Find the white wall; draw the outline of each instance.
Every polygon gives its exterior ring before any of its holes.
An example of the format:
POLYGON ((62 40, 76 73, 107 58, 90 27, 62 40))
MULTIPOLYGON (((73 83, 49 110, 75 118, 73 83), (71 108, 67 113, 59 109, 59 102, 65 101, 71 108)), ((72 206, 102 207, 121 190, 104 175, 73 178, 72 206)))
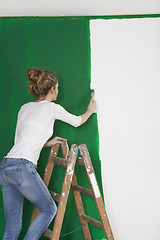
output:
POLYGON ((50 16, 69 15, 73 16, 78 15, 109 15, 140 14, 147 14, 160 13, 160 0, 133 0, 135 1, 127 0, 70 0, 30 0, 0 0, 0 16, 50 16))
POLYGON ((160 18, 154 19, 148 19, 96 20, 92 20, 90 24, 91 30, 91 46, 92 66, 91 87, 95 89, 95 97, 97 101, 98 109, 97 108, 100 140, 100 155, 102 163, 102 177, 107 211, 116 240, 160 240, 160 230, 159 226, 160 218, 160 70, 160 18))

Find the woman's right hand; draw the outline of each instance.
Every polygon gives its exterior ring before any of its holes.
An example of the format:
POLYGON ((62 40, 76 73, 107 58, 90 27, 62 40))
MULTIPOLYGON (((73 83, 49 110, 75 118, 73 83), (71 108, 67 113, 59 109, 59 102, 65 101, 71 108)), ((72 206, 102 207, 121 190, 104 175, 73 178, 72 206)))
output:
POLYGON ((96 101, 94 100, 94 96, 92 93, 92 96, 86 112, 84 114, 80 115, 82 119, 81 124, 79 125, 81 125, 87 121, 87 120, 92 114, 93 113, 96 111, 96 101))
POLYGON ((87 110, 92 113, 94 113, 96 110, 96 106, 97 108, 96 103, 95 99, 94 101, 94 96, 93 93, 89 104, 87 110))

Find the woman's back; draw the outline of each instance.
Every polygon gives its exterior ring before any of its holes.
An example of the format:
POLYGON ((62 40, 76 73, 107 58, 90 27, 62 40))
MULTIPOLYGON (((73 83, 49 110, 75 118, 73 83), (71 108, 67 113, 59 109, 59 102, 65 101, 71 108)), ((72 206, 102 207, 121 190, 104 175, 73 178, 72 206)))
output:
POLYGON ((46 100, 45 101, 37 102, 30 102, 23 105, 20 109, 18 114, 17 123, 15 134, 14 145, 7 155, 4 157, 17 158, 24 158, 29 160, 37 164, 37 162, 41 150, 46 141, 52 136, 53 132, 54 117, 51 113, 51 103, 46 100))
POLYGON ((27 159, 31 161, 37 165, 38 157, 39 159, 40 152, 47 140, 52 136, 55 119, 59 119, 70 124, 74 126, 79 126, 81 120, 81 116, 76 116, 66 111, 61 105, 51 102, 44 100, 39 102, 29 102, 23 105, 20 109, 18 114, 17 123, 15 134, 14 145, 5 157, 16 158, 23 158, 27 159))

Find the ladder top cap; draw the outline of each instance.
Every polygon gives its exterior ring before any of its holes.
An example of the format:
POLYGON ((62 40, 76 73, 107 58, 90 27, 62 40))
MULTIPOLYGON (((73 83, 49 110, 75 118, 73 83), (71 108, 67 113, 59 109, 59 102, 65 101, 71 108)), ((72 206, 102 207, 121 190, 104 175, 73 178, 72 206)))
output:
POLYGON ((80 150, 82 148, 87 148, 87 145, 85 144, 81 144, 78 146, 80 150))
POLYGON ((72 149, 78 148, 78 145, 76 144, 72 144, 71 146, 71 150, 72 149))

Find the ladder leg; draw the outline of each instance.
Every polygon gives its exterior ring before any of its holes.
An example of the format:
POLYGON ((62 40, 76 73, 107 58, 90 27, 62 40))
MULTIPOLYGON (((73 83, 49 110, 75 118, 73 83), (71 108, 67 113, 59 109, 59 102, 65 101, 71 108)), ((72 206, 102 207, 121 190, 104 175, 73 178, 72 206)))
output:
POLYGON ((47 165, 45 171, 44 175, 43 180, 46 186, 48 187, 49 183, 52 173, 54 167, 54 163, 52 162, 52 158, 57 156, 57 155, 59 148, 59 144, 55 144, 57 145, 53 145, 51 149, 47 165))
MULTIPOLYGON (((59 144, 55 144, 51 149, 49 158, 48 159, 47 168, 46 166, 45 173, 43 179, 43 180, 47 187, 48 187, 51 176, 53 170, 54 164, 52 161, 53 156, 57 156, 57 153, 59 148, 59 144)), ((39 210, 35 205, 33 212, 31 220, 29 226, 30 226, 35 219, 39 214, 39 210)))
POLYGON ((71 149, 69 155, 69 159, 67 167, 65 174, 64 180, 62 188, 60 200, 58 206, 57 214, 55 220, 52 235, 51 240, 58 240, 60 235, 62 224, 64 216, 66 206, 68 198, 70 188, 72 180, 74 169, 76 161, 76 159, 78 151, 78 146, 75 144, 74 143, 71 147, 71 149))
POLYGON ((95 200, 101 221, 103 225, 103 227, 107 240, 114 240, 113 234, 111 228, 107 215, 104 205, 103 200, 101 196, 97 181, 95 175, 95 174, 91 161, 88 150, 86 144, 80 144, 79 147, 84 163, 89 181, 94 195, 95 200))
POLYGON ((75 173, 74 171, 73 176, 72 183, 71 185, 75 201, 77 209, 77 210, 79 217, 83 233, 84 237, 85 240, 92 240, 91 238, 90 231, 88 226, 88 222, 86 221, 82 218, 82 214, 86 214, 85 213, 84 209, 83 204, 80 193, 74 189, 75 188, 73 187, 78 185, 75 173))

